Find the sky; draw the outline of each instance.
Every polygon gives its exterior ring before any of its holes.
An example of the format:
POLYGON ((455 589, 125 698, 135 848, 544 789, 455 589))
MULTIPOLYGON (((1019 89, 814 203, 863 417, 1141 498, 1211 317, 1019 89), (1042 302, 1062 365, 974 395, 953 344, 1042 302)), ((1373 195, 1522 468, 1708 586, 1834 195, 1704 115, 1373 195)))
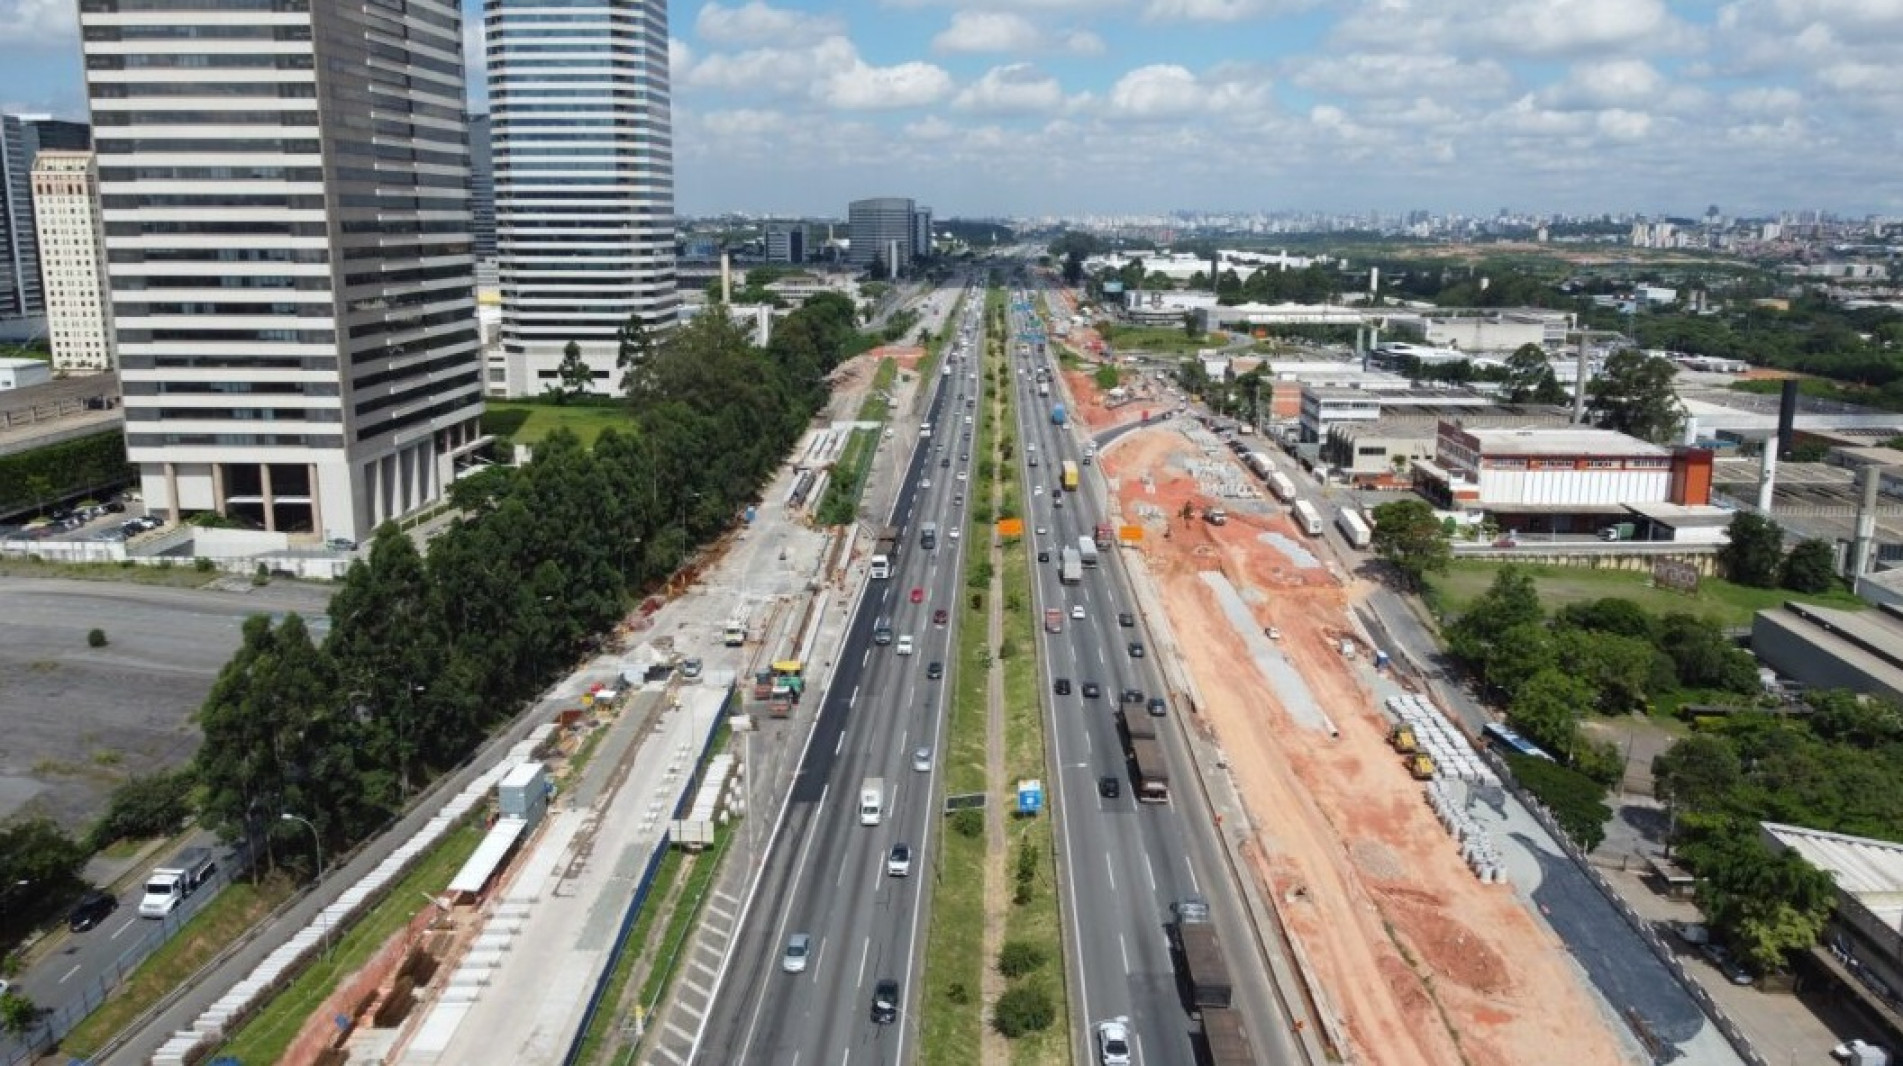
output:
MULTIPOLYGON (((1903 0, 844 0, 684 2, 670 8, 677 211, 840 216, 851 198, 910 195, 944 218, 1228 211, 1632 212, 1699 216, 1713 203, 1727 216, 1807 209, 1903 217, 1903 0)), ((73 0, 0 0, 0 108, 85 117, 73 0)), ((479 61, 479 5, 468 4, 470 55, 479 61)))

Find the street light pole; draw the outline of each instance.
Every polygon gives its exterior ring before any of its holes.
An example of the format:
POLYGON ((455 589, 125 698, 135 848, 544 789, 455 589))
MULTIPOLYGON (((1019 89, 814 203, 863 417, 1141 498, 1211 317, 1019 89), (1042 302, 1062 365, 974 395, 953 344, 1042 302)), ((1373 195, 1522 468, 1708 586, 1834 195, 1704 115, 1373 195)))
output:
MULTIPOLYGON (((324 874, 324 863, 321 836, 313 823, 307 819, 289 812, 281 812, 281 820, 299 822, 311 831, 315 847, 317 864, 317 884, 321 884, 324 874)), ((330 921, 326 917, 324 932, 324 950, 327 957, 330 949, 330 921)))

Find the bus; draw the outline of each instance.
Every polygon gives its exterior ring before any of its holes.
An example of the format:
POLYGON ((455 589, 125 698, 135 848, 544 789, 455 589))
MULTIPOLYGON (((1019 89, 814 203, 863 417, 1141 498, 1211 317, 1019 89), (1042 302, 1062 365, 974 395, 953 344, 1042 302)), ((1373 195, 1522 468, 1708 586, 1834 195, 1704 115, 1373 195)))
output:
POLYGON ((1482 729, 1483 738, 1493 747, 1504 753, 1521 755, 1549 761, 1555 761, 1552 756, 1510 728, 1502 724, 1489 722, 1482 729))
POLYGON ((1099 550, 1095 541, 1091 535, 1084 535, 1079 537, 1078 548, 1081 566, 1088 569, 1095 569, 1099 563, 1099 550))
POLYGON ((1061 463, 1061 485, 1064 491, 1075 492, 1079 485, 1079 472, 1077 464, 1072 461, 1066 460, 1061 463))

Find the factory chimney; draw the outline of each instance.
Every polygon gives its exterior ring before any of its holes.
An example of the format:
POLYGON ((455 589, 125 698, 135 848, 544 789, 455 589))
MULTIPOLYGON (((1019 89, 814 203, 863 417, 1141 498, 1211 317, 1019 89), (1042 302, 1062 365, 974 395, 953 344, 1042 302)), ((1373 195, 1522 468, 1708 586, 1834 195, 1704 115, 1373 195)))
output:
POLYGON ((1378 296, 1379 292, 1380 274, 1378 266, 1371 266, 1370 270, 1369 287, 1368 293, 1371 298, 1378 296))
POLYGON ((731 268, 730 253, 723 249, 721 256, 721 282, 722 304, 731 305, 731 268))
POLYGON ((1586 402, 1588 379, 1588 370, 1586 336, 1586 331, 1582 329, 1578 333, 1573 413, 1573 423, 1578 424, 1586 422, 1586 402))
POLYGON ((1850 571, 1846 576, 1853 583, 1871 568, 1876 550, 1876 512, 1882 468, 1872 465, 1859 470, 1861 497, 1855 520, 1853 541, 1849 558, 1850 571))
POLYGON ((1799 381, 1795 378, 1788 378, 1783 383, 1778 416, 1776 441, 1781 449, 1779 459, 1789 459, 1794 440, 1794 420, 1797 409, 1799 386, 1799 381))
POLYGON ((1780 447, 1779 437, 1773 436, 1765 442, 1762 456, 1758 489, 1757 509, 1768 518, 1772 511, 1777 460, 1780 447))

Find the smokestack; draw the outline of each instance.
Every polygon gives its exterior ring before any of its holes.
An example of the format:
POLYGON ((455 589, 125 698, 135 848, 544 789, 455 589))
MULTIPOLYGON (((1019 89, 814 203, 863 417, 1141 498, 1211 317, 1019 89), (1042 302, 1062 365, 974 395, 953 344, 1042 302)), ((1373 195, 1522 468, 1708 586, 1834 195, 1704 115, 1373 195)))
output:
POLYGON ((730 253, 723 250, 721 256, 721 287, 723 304, 731 305, 731 270, 730 253))
POLYGON ((1788 378, 1783 383, 1779 409, 1776 440, 1781 450, 1779 459, 1788 459, 1794 441, 1794 420, 1797 408, 1799 381, 1795 378, 1788 378))
POLYGON ((1876 541, 1876 512, 1882 468, 1872 465, 1863 468, 1860 472, 1862 494, 1855 521, 1854 536, 1849 559, 1850 571, 1847 577, 1853 582, 1869 570, 1875 553, 1876 541))
POLYGON ((1583 329, 1578 333, 1577 348, 1575 390, 1572 419, 1575 424, 1584 423, 1586 419, 1586 401, 1588 378, 1588 369, 1586 339, 1586 333, 1583 329))
POLYGON ((1765 442, 1761 463, 1757 505, 1758 510, 1768 517, 1772 511, 1777 460, 1779 449, 1779 439, 1774 436, 1765 442))
POLYGON ((1378 266, 1371 266, 1370 270, 1369 291, 1370 297, 1377 296, 1379 292, 1379 281, 1380 279, 1378 266))

